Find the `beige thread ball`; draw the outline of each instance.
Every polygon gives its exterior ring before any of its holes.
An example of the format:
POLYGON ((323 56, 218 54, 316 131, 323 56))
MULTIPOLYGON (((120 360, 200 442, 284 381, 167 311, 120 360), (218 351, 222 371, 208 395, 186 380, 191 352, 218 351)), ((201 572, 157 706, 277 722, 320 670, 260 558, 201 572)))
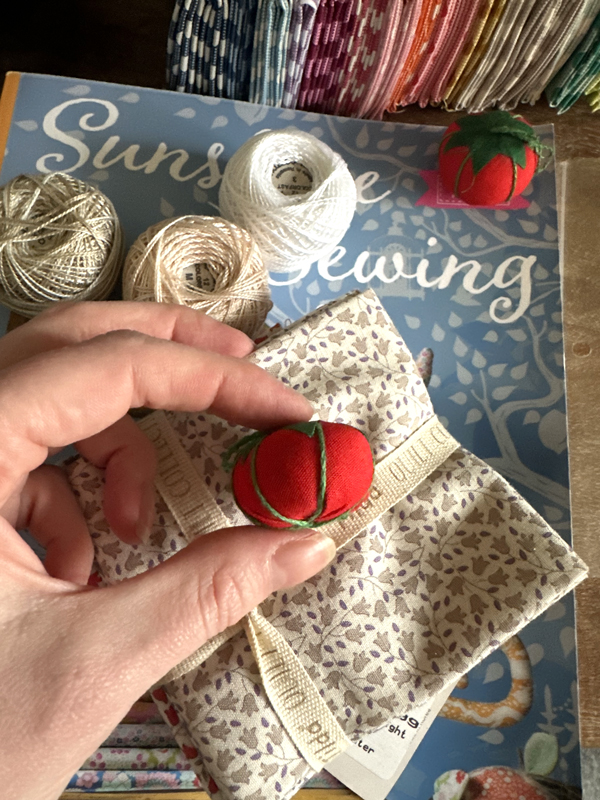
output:
POLYGON ((236 225, 218 217, 187 215, 153 225, 138 237, 127 254, 123 275, 123 296, 125 300, 155 301, 182 304, 196 309, 253 337, 260 331, 272 306, 267 275, 259 249, 250 234, 236 225))
POLYGON ((121 228, 114 206, 104 194, 94 187, 63 173, 52 173, 45 175, 18 175, 0 189, 0 302, 19 314, 31 317, 61 301, 103 300, 110 294, 117 280, 123 257, 123 240, 121 228))

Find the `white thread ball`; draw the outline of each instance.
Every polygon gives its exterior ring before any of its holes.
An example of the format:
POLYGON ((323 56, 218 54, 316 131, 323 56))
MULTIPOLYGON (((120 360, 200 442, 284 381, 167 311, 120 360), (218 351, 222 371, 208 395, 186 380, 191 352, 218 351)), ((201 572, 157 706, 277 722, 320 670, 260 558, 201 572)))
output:
POLYGON ((348 168, 341 156, 311 134, 293 129, 262 132, 248 140, 230 159, 224 171, 219 194, 220 214, 247 230, 253 235, 263 255, 266 268, 276 272, 285 272, 302 267, 328 254, 341 240, 351 224, 357 201, 356 186, 348 168))

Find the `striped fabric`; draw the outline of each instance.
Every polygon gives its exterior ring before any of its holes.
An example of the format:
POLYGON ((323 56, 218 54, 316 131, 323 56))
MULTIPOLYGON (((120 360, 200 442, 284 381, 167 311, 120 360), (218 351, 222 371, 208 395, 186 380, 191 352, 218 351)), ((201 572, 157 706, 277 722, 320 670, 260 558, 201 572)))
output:
MULTIPOLYGON (((345 43, 349 37, 354 19, 352 12, 352 0, 337 0, 332 9, 328 24, 323 31, 321 39, 321 47, 313 68, 313 78, 306 94, 306 100, 305 107, 319 112, 329 99, 329 94, 335 77, 338 73, 340 61, 343 56, 345 43)), ((301 92, 305 91, 302 85, 301 92)))
POLYGON ((397 0, 389 3, 382 21, 382 27, 381 34, 378 40, 378 47, 374 63, 371 69, 368 81, 368 91, 364 92, 357 111, 357 116, 375 118, 382 116, 378 109, 383 105, 379 100, 381 89, 387 85, 386 77, 390 69, 391 64, 399 60, 400 46, 405 35, 405 27, 402 23, 403 17, 410 18, 410 11, 406 13, 406 5, 405 0, 397 0))
POLYGON ((448 0, 439 16, 427 48, 418 66, 418 71, 414 76, 402 100, 402 105, 418 102, 423 108, 432 100, 431 96, 435 88, 435 102, 440 103, 442 88, 445 84, 468 36, 472 25, 477 15, 479 4, 478 0, 448 0))
POLYGON ((238 18, 239 22, 235 37, 237 44, 230 62, 229 72, 228 72, 231 89, 230 98, 241 100, 249 100, 250 82, 254 33, 258 8, 258 0, 235 0, 239 6, 238 18))
POLYGON ((254 33, 250 79, 249 100, 255 103, 281 106, 283 95, 288 46, 288 40, 292 11, 292 0, 259 0, 254 33))
POLYGON ((297 106, 301 108, 306 108, 307 93, 310 89, 315 68, 319 58, 319 54, 327 28, 330 23, 333 12, 333 0, 321 0, 314 19, 311 39, 307 50, 303 72, 297 98, 297 106))
POLYGON ((225 65, 225 55, 227 44, 227 33, 229 18, 229 0, 210 0, 205 4, 211 8, 207 16, 207 30, 213 34, 207 36, 207 45, 204 49, 202 63, 200 59, 200 45, 198 51, 196 74, 196 86, 199 93, 220 97, 224 97, 225 81, 224 71, 225 65), (199 78, 202 72, 202 90, 199 89, 199 78))
MULTIPOLYGON (((571 14, 571 18, 563 28, 561 36, 560 29, 560 24, 556 25, 559 29, 559 41, 554 59, 549 60, 544 69, 535 71, 529 78, 522 94, 522 102, 532 104, 538 101, 545 88, 551 79, 563 66, 579 45, 588 31, 595 17, 600 11, 600 0, 582 0, 579 14, 571 14)), ((569 15, 570 5, 566 4, 565 12, 569 15)))
POLYGON ((458 110, 458 99, 476 72, 479 65, 486 53, 487 48, 502 17, 507 0, 492 0, 492 5, 485 19, 482 30, 474 45, 470 56, 461 73, 457 78, 452 89, 447 91, 444 98, 447 105, 458 110))
POLYGON ((449 98, 474 54, 476 48, 486 29, 486 25, 491 13, 494 2, 494 0, 480 0, 476 17, 467 36, 461 52, 444 88, 442 99, 445 105, 448 98, 449 98))
POLYGON ((523 0, 519 3, 506 2, 502 13, 487 44, 487 47, 468 82, 454 104, 454 108, 479 110, 483 107, 481 101, 487 93, 489 83, 494 80, 494 76, 498 70, 502 70, 515 46, 519 31, 522 29, 534 5, 536 0, 523 0))
POLYGON ((537 32, 532 37, 518 64, 505 76, 502 86, 498 89, 498 104, 501 108, 512 109, 524 100, 527 90, 535 87, 540 75, 547 73, 558 60, 567 40, 574 29, 582 26, 581 14, 586 4, 586 0, 555 0, 551 8, 546 9, 546 14, 540 20, 537 32))
POLYGON ((487 80, 477 96, 475 101, 478 107, 484 108, 490 105, 502 105, 503 93, 509 93, 516 80, 528 69, 532 62, 542 56, 543 49, 548 49, 548 36, 559 14, 562 0, 535 0, 528 16, 524 19, 522 27, 513 30, 513 47, 505 47, 502 56, 492 76, 487 80))
POLYGON ((352 0, 350 15, 347 27, 344 32, 344 39, 340 44, 340 52, 337 64, 337 70, 328 99, 323 106, 323 113, 339 113, 337 109, 341 102, 345 77, 353 71, 352 60, 355 54, 359 32, 363 23, 363 11, 365 4, 365 0, 352 0))
POLYGON ((176 0, 167 35, 166 84, 173 90, 325 113, 377 119, 401 106, 433 104, 473 112, 495 107, 512 110, 520 104, 536 102, 546 87, 551 101, 562 113, 585 91, 597 106, 595 82, 598 71, 596 44, 600 0, 176 0))
POLYGON ((592 82, 587 88, 585 93, 588 97, 591 108, 593 112, 600 110, 600 73, 592 82))
POLYGON ((359 21, 358 11, 361 4, 353 0, 347 3, 343 19, 336 23, 335 44, 331 51, 331 57, 328 64, 327 76, 322 85, 315 109, 323 113, 331 113, 335 103, 335 99, 339 89, 339 77, 344 74, 351 54, 351 44, 355 39, 357 29, 359 21))
POLYGON ((352 34, 352 28, 355 18, 352 12, 354 0, 321 0, 307 57, 298 98, 298 106, 307 110, 319 111, 323 103, 327 103, 329 98, 325 98, 326 92, 331 89, 338 70, 336 68, 345 51, 345 43, 352 34))
POLYGON ((546 90, 550 105, 557 108, 561 114, 570 108, 580 95, 586 91, 590 85, 594 85, 597 77, 600 72, 600 14, 594 21, 580 45, 567 62, 550 83, 546 90))
POLYGON ((189 40, 191 36, 191 23, 190 10, 194 0, 178 0, 173 13, 169 33, 168 47, 171 51, 171 58, 168 64, 167 80, 170 89, 179 89, 182 82, 181 76, 183 72, 183 83, 187 78, 187 71, 189 51, 189 40), (186 37, 186 30, 189 35, 186 37))
POLYGON ((361 105, 367 100, 366 95, 372 88, 370 83, 372 71, 377 59, 378 53, 383 46, 387 28, 385 24, 390 7, 395 5, 394 0, 365 0, 362 9, 362 19, 353 42, 353 51, 350 55, 350 61, 352 65, 344 77, 344 82, 340 88, 341 103, 342 113, 349 116, 359 116, 361 105))
POLYGON ((429 40, 437 21, 438 16, 442 9, 443 4, 450 0, 424 0, 410 50, 393 91, 389 106, 389 111, 394 111, 400 106, 404 92, 409 85, 418 68, 419 63, 428 45, 429 40))
POLYGON ((350 117, 346 110, 350 104, 349 93, 352 85, 352 81, 361 53, 361 45, 365 32, 368 14, 369 0, 355 0, 355 24, 345 44, 345 55, 344 68, 339 74, 334 97, 332 101, 332 113, 350 117))
POLYGON ((294 0, 290 25, 285 81, 282 102, 282 106, 289 108, 295 108, 297 101, 301 82, 316 15, 320 0, 294 0))
POLYGON ((387 73, 380 81, 378 86, 374 91, 373 101, 367 112, 368 116, 374 119, 382 118, 389 102, 390 97, 404 67, 407 58, 410 51, 420 17, 424 0, 405 0, 400 21, 392 49, 393 55, 388 66, 387 73))

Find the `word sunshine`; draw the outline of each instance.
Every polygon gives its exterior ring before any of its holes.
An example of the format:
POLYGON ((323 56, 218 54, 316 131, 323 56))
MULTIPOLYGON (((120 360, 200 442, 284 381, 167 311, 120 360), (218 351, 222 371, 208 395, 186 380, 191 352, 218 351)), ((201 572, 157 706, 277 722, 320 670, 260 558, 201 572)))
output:
MULTIPOLYGON (((122 160, 124 168, 130 171, 142 171, 146 174, 153 174, 163 162, 167 162, 169 175, 176 181, 183 182, 195 179, 198 186, 203 189, 209 189, 217 185, 222 177, 217 158, 224 152, 224 145, 219 142, 213 143, 208 149, 206 162, 199 167, 188 172, 184 172, 190 158, 189 154, 181 148, 169 149, 166 143, 160 142, 150 158, 140 162, 135 159, 139 157, 140 145, 133 143, 115 155, 115 151, 120 141, 120 136, 109 136, 92 159, 92 165, 98 170, 110 168, 122 160)), ((45 116, 43 122, 43 130, 48 137, 70 148, 72 163, 65 163, 65 155, 61 152, 45 154, 38 159, 35 167, 44 174, 59 169, 64 172, 73 172, 88 163, 92 155, 89 147, 72 132, 67 132, 58 127, 59 117, 69 108, 82 103, 96 105, 95 110, 82 115, 77 123, 82 131, 96 132, 105 130, 111 127, 117 122, 119 115, 119 108, 109 101, 95 98, 80 98, 67 101, 51 109, 45 116)))
MULTIPOLYGON (((482 294, 493 288, 503 290, 514 286, 518 293, 518 302, 507 296, 495 297, 489 307, 490 318, 496 323, 509 324, 521 317, 530 305, 532 289, 532 270, 536 262, 536 256, 515 255, 505 259, 486 281, 481 263, 474 259, 460 261, 454 254, 447 257, 440 268, 433 267, 428 258, 422 258, 412 272, 401 250, 377 257, 372 267, 373 255, 368 251, 361 252, 348 270, 342 263, 347 250, 339 245, 326 257, 317 262, 318 273, 324 280, 339 282, 351 277, 360 285, 375 280, 387 285, 403 279, 424 288, 448 289, 456 276, 461 276, 464 290, 473 295, 482 294)), ((208 149, 205 162, 193 169, 189 168, 190 155, 182 148, 170 149, 165 142, 160 142, 151 156, 140 158, 140 144, 131 144, 117 152, 120 141, 119 135, 110 135, 93 156, 89 147, 79 138, 77 131, 66 132, 59 127, 60 116, 74 105, 85 104, 95 108, 79 117, 78 124, 81 131, 98 132, 111 128, 119 119, 119 108, 112 102, 97 98, 78 98, 59 104, 46 114, 43 121, 43 130, 48 137, 70 149, 70 158, 61 152, 46 153, 37 160, 36 167, 43 174, 59 169, 64 172, 74 172, 89 162, 98 170, 105 170, 120 162, 129 171, 151 174, 164 164, 171 178, 179 182, 194 181, 201 189, 210 189, 218 184, 222 176, 218 161, 225 148, 221 142, 213 142, 208 149)), ((358 203, 371 204, 381 201, 389 192, 370 198, 368 190, 381 178, 377 172, 369 171, 355 177, 358 203)), ((285 281, 271 280, 272 285, 289 285, 300 282, 311 271, 312 265, 308 264, 285 281)), ((437 239, 433 236, 427 241, 430 246, 437 244, 437 239)))
MULTIPOLYGON (((92 166, 99 170, 109 169, 120 161, 128 171, 153 174, 164 161, 168 166, 169 176, 180 183, 196 179, 196 184, 203 189, 210 189, 218 184, 222 176, 218 161, 224 150, 224 144, 215 141, 208 149, 206 162, 192 171, 184 172, 190 158, 189 154, 182 148, 170 149, 165 142, 160 142, 151 157, 144 161, 139 161, 140 144, 132 144, 115 153, 121 139, 118 135, 109 136, 93 157, 90 148, 80 139, 78 131, 63 131, 58 124, 60 116, 70 108, 81 104, 96 105, 94 111, 84 113, 78 121, 79 129, 88 132, 99 132, 112 127, 119 119, 119 109, 113 102, 95 98, 80 98, 67 101, 51 109, 45 116, 43 122, 44 133, 51 139, 71 148, 71 163, 65 163, 65 156, 62 152, 47 153, 37 160, 36 167, 39 172, 48 173, 59 169, 63 172, 71 173, 87 164, 91 160, 92 166)), ((375 198, 367 198, 365 193, 380 177, 377 172, 368 171, 355 178, 358 202, 373 204, 389 195, 390 190, 375 198)))

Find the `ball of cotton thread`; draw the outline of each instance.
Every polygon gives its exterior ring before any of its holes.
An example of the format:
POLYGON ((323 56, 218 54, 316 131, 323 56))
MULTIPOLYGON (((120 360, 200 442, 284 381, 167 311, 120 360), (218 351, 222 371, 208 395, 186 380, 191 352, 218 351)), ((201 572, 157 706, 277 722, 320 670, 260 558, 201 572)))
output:
POLYGON ((95 187, 64 173, 50 173, 46 175, 18 175, 0 189, 0 302, 23 316, 31 317, 61 301, 99 300, 108 297, 116 282, 123 258, 123 241, 121 227, 114 207, 109 199, 95 187))
POLYGON ((219 194, 220 214, 251 232, 261 250, 267 269, 276 272, 286 272, 299 268, 328 254, 341 240, 351 224, 357 201, 356 186, 347 166, 341 156, 311 134, 293 129, 266 131, 251 138, 235 152, 225 168, 219 194), (274 183, 274 173, 286 165, 301 170, 312 182, 305 193, 283 193, 274 183))
POLYGON ((154 301, 182 304, 201 311, 254 337, 260 331, 272 305, 267 275, 259 249, 249 233, 231 222, 212 216, 187 215, 161 222, 152 226, 139 236, 127 254, 123 274, 123 295, 126 300, 154 301))

